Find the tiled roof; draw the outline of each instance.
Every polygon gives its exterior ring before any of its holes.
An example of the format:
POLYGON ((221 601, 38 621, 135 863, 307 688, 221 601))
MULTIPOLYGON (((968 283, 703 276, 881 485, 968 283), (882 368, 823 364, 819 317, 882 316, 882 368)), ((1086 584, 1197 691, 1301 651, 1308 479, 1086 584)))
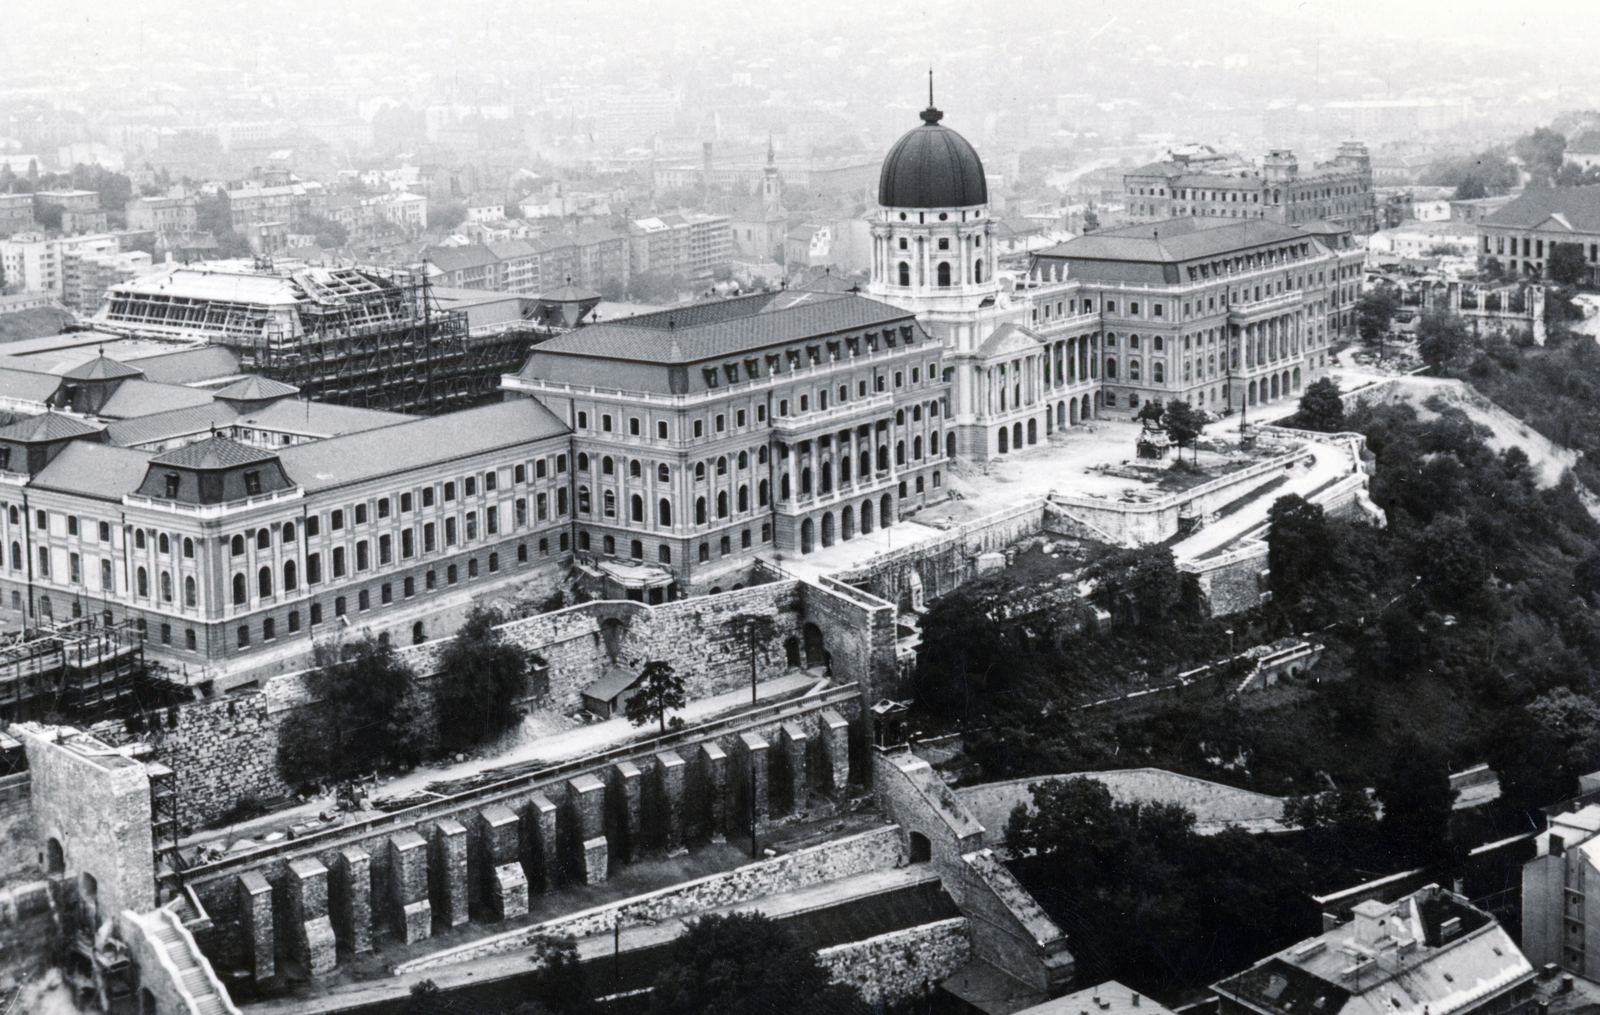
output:
POLYGON ((225 346, 203 346, 205 347, 138 359, 138 365, 143 371, 145 380, 165 384, 186 384, 234 375, 239 372, 238 354, 225 346))
POLYGON ((236 425, 253 427, 265 430, 307 434, 325 437, 336 437, 414 422, 417 417, 391 412, 294 399, 285 399, 241 415, 234 421, 236 425))
POLYGON ((487 266, 497 264, 499 259, 486 247, 475 243, 461 246, 449 247, 435 246, 426 248, 423 252, 423 260, 444 271, 456 271, 487 266))
POLYGON ((513 449, 539 439, 568 433, 568 427, 535 399, 517 399, 417 420, 398 426, 283 448, 278 456, 290 478, 309 491, 333 487, 437 464, 497 449, 513 449))
POLYGON ((213 396, 218 399, 229 399, 237 401, 256 401, 289 397, 298 394, 300 389, 292 385, 259 376, 252 375, 216 391, 213 396))
POLYGON ((142 371, 109 358, 101 354, 95 358, 68 371, 62 375, 65 379, 80 380, 109 380, 140 376, 142 371))
POLYGON ((212 427, 222 427, 231 424, 239 413, 235 408, 224 402, 212 402, 150 415, 114 421, 107 428, 107 437, 111 444, 128 447, 202 433, 212 427))
POLYGON ((178 385, 158 384, 136 378, 123 381, 97 413, 107 418, 122 419, 161 413, 176 409, 211 403, 213 399, 212 393, 205 390, 178 385))
POLYGON ((1591 155, 1600 154, 1600 130, 1589 128, 1582 131, 1566 144, 1565 153, 1591 155))
POLYGON ((488 244, 487 248, 495 257, 501 260, 532 256, 538 253, 535 247, 523 240, 514 239, 505 242, 488 244))
POLYGON ((53 412, 46 412, 39 415, 24 418, 0 429, 0 440, 15 441, 24 443, 47 442, 101 432, 105 427, 92 424, 79 418, 53 412))
POLYGON ((66 445, 61 451, 29 484, 33 487, 70 493, 105 500, 120 501, 124 494, 137 490, 144 480, 151 457, 149 452, 86 441, 73 441, 66 445))
POLYGON ((1527 188, 1522 195, 1482 220, 1484 225, 1527 229, 1533 229, 1550 222, 1553 228, 1580 233, 1600 233, 1600 186, 1585 187, 1527 188))
POLYGON ((275 455, 260 449, 241 444, 229 438, 217 435, 204 440, 166 451, 151 459, 151 464, 201 470, 219 470, 247 465, 274 459, 275 455))
POLYGON ((17 369, 0 368, 0 397, 43 403, 60 389, 61 380, 57 375, 17 369))
POLYGON ((569 282, 538 295, 537 299, 548 302, 582 302, 588 300, 601 300, 601 295, 569 282))
POLYGON ((1305 239, 1306 235, 1295 228, 1263 219, 1246 220, 1219 225, 1210 225, 1195 217, 1184 217, 1085 234, 1040 252, 1038 256, 1053 258, 1176 263, 1207 258, 1271 244, 1305 239))

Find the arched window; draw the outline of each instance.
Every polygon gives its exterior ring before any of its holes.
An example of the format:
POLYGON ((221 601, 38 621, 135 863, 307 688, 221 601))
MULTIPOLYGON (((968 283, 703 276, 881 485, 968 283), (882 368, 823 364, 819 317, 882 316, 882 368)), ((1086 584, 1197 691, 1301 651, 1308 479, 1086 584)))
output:
POLYGON ((615 473, 615 461, 609 456, 602 457, 602 474, 611 475, 615 473))
POLYGON ((159 576, 159 583, 162 601, 170 603, 173 599, 173 585, 170 572, 162 571, 159 576))
POLYGON ((641 470, 642 468, 640 460, 630 460, 629 465, 629 473, 631 478, 641 478, 641 470))
POLYGON ((727 491, 722 491, 717 494, 717 516, 720 518, 726 518, 729 514, 729 501, 727 491))
MULTIPOLYGON (((146 534, 144 529, 137 529, 134 534, 135 536, 135 547, 138 549, 146 549, 146 534)), ((243 552, 241 543, 241 548, 238 552, 243 552)))
POLYGON ((630 507, 630 514, 632 521, 638 522, 642 523, 645 519, 644 514, 644 504, 642 496, 636 494, 631 496, 630 507))
POLYGON ((1107 357, 1105 364, 1105 377, 1108 379, 1115 379, 1117 375, 1116 368, 1116 361, 1114 357, 1107 357))
POLYGON ((937 285, 940 287, 949 287, 951 283, 951 270, 949 262, 940 262, 937 267, 936 272, 937 285))
POLYGON ((707 520, 707 506, 705 497, 700 497, 696 499, 695 518, 696 524, 705 524, 707 520))
POLYGON ((904 465, 906 461, 905 450, 905 444, 903 440, 896 443, 895 454, 895 460, 897 465, 904 465))
POLYGON ((831 492, 833 484, 832 462, 824 461, 821 466, 820 471, 820 492, 825 493, 831 492))
POLYGON ((1164 340, 1162 336, 1158 335, 1153 336, 1153 349, 1156 351, 1162 351, 1164 348, 1164 340))
POLYGON ((670 472, 669 467, 665 464, 661 464, 657 467, 658 482, 666 483, 670 481, 670 472))
POLYGON ((929 442, 929 453, 930 457, 938 457, 940 454, 940 433, 935 431, 930 435, 929 442))
POLYGON ((284 563, 283 570, 283 587, 285 592, 289 592, 294 591, 297 587, 297 566, 295 560, 289 560, 284 563))
POLYGON ((604 514, 609 517, 614 517, 616 512, 616 500, 614 491, 606 490, 603 495, 603 506, 604 514))
POLYGON ((710 549, 708 543, 701 543, 698 549, 698 558, 700 562, 707 562, 710 558, 710 549))
POLYGON ((897 426, 903 426, 905 423, 905 414, 903 409, 897 411, 895 421, 897 426))
POLYGON ((910 267, 908 262, 900 262, 898 266, 898 284, 903 287, 909 287, 911 283, 910 267))
POLYGON ((695 466, 695 477, 697 481, 703 481, 706 477, 706 468, 704 462, 697 462, 695 466))
POLYGON ((889 450, 887 445, 882 445, 877 448, 877 468, 881 471, 886 471, 889 467, 889 450))
POLYGON ((11 545, 11 568, 14 570, 21 570, 23 566, 22 559, 22 551, 20 543, 14 541, 11 545))
MULTIPOLYGON (((242 573, 235 573, 232 582, 232 596, 234 605, 244 605, 247 601, 247 583, 245 577, 242 573)), ((141 588, 144 583, 142 567, 139 572, 141 588)))
POLYGON ((763 478, 758 485, 758 505, 763 507, 767 505, 769 501, 769 481, 763 478))
POLYGON ((1160 362, 1156 362, 1152 366, 1153 381, 1158 384, 1164 383, 1164 365, 1160 362))
POLYGON ((197 606, 197 587, 195 579, 191 576, 185 578, 184 583, 184 605, 191 608, 197 606))
POLYGON ((744 512, 749 510, 749 489, 747 485, 741 485, 738 490, 738 511, 744 512))
POLYGON ((724 456, 719 456, 716 462, 716 470, 718 475, 725 475, 727 472, 727 458, 724 456))
POLYGON ((1129 363, 1129 380, 1138 382, 1141 378, 1141 367, 1139 359, 1131 359, 1129 363))
POLYGON ((272 596, 273 582, 273 578, 271 569, 267 567, 261 567, 258 573, 258 596, 264 599, 272 596))
POLYGON ((851 459, 850 454, 846 453, 841 456, 839 463, 839 482, 843 484, 850 481, 851 467, 851 459))
MULTIPOLYGON (((286 543, 290 543, 295 541, 296 535, 295 525, 291 522, 285 522, 282 528, 281 542, 286 543)), ((186 556, 191 555, 186 553, 186 556)))
POLYGON ((918 460, 922 459, 923 455, 923 438, 920 436, 916 436, 913 442, 913 459, 918 460))
MULTIPOLYGON (((230 548, 231 556, 237 556, 245 554, 245 543, 243 535, 235 535, 232 539, 230 548)), ((139 548, 143 548, 144 544, 142 530, 139 530, 136 542, 139 548)))
POLYGON ((672 523, 672 512, 670 500, 666 498, 662 498, 659 502, 658 507, 658 521, 661 526, 670 526, 672 523))
POLYGON ((591 512, 591 502, 589 489, 585 486, 579 486, 577 494, 577 508, 580 513, 587 514, 591 512))
POLYGON ((740 451, 738 457, 738 462, 737 467, 742 470, 748 468, 748 453, 744 451, 740 451))
POLYGON ((259 550, 265 550, 270 548, 270 530, 267 528, 258 529, 256 540, 256 545, 259 550))
POLYGON ((809 495, 812 491, 812 476, 811 469, 809 467, 802 469, 801 474, 800 491, 801 495, 809 495))
POLYGON ((767 448, 764 445, 757 450, 757 459, 759 464, 766 464, 768 460, 767 448))
POLYGON ((167 554, 171 553, 169 536, 165 533, 160 533, 158 539, 158 551, 162 554, 167 554))
POLYGON ((579 453, 577 457, 577 467, 578 471, 589 471, 589 456, 585 453, 579 453))
MULTIPOLYGON (((981 259, 974 261, 973 278, 973 282, 976 284, 982 283, 984 279, 983 270, 983 261, 981 259)), ((975 240, 979 238, 975 237, 975 240)))

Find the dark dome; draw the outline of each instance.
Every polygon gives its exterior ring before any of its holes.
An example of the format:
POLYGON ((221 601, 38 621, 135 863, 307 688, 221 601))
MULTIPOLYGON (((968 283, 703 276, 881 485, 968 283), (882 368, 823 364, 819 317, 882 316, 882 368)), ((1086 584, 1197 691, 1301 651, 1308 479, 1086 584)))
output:
POLYGON ((944 114, 930 105, 921 115, 925 124, 908 132, 891 148, 883 164, 880 177, 879 202, 881 206, 904 208, 952 208, 987 204, 987 187, 982 163, 973 148, 959 133, 938 124, 944 114))

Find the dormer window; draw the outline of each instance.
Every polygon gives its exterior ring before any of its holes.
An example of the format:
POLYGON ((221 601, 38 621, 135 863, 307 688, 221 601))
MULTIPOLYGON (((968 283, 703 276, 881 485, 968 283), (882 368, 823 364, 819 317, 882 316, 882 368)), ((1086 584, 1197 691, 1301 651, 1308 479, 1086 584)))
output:
POLYGON ((247 495, 255 496, 261 493, 260 471, 251 470, 244 474, 244 481, 247 495))
POLYGON ((718 385, 718 375, 715 367, 704 367, 702 371, 707 388, 716 388, 718 385))
POLYGON ((730 364, 724 364, 723 369, 728 383, 733 384, 737 383, 739 379, 739 369, 737 364, 728 363, 730 364))
POLYGON ((170 499, 178 498, 180 486, 180 475, 173 473, 165 474, 165 496, 170 499))

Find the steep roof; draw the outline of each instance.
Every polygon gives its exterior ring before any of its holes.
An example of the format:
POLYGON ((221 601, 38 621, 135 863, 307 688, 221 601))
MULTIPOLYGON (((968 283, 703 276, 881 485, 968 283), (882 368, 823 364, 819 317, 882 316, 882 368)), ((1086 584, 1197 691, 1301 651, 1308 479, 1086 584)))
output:
POLYGON ((150 464, 207 471, 227 469, 272 460, 277 456, 263 450, 245 445, 221 435, 215 435, 207 439, 166 451, 150 459, 150 464))
POLYGON ((1584 233, 1600 233, 1600 185, 1583 187, 1528 188, 1517 198, 1483 219, 1484 225, 1533 230, 1545 225, 1557 230, 1584 233))
POLYGON ((538 295, 539 300, 549 302, 582 302, 588 300, 598 300, 602 298, 600 294, 586 289, 568 281, 562 285, 538 295))
POLYGON ((98 414, 110 418, 119 419, 150 415, 210 403, 213 399, 210 391, 178 385, 160 384, 137 378, 123 381, 100 409, 98 414))
POLYGON ((210 428, 230 425, 239 413, 235 408, 224 402, 211 401, 204 404, 175 409, 165 412, 114 421, 107 428, 107 439, 113 444, 126 447, 156 442, 201 433, 210 428))
POLYGON ((124 494, 137 490, 144 479, 151 456, 149 452, 86 441, 72 441, 31 481, 30 486, 105 500, 120 501, 124 494))
POLYGON ((17 369, 0 368, 0 397, 42 403, 55 394, 60 387, 61 379, 56 375, 17 369))
POLYGON ((21 443, 41 443, 81 436, 102 431, 105 427, 92 424, 76 417, 48 411, 42 414, 24 418, 0 429, 0 440, 13 441, 21 443))
POLYGON ((329 488, 463 458, 483 452, 518 447, 540 439, 567 433, 568 427, 535 399, 522 398, 422 419, 391 427, 283 448, 277 455, 289 476, 308 491, 329 488))
POLYGON ((208 345, 203 347, 139 359, 138 364, 146 380, 157 383, 180 385, 234 375, 239 372, 239 358, 235 351, 221 345, 208 345))
POLYGON ((981 161, 970 143, 957 132, 940 124, 943 113, 932 107, 930 95, 930 106, 920 114, 924 122, 901 137, 886 155, 880 173, 878 201, 883 207, 926 208, 969 207, 988 203, 987 182, 981 161))
POLYGON ((62 375, 65 379, 99 381, 141 376, 142 371, 109 358, 103 354, 66 372, 62 375))

